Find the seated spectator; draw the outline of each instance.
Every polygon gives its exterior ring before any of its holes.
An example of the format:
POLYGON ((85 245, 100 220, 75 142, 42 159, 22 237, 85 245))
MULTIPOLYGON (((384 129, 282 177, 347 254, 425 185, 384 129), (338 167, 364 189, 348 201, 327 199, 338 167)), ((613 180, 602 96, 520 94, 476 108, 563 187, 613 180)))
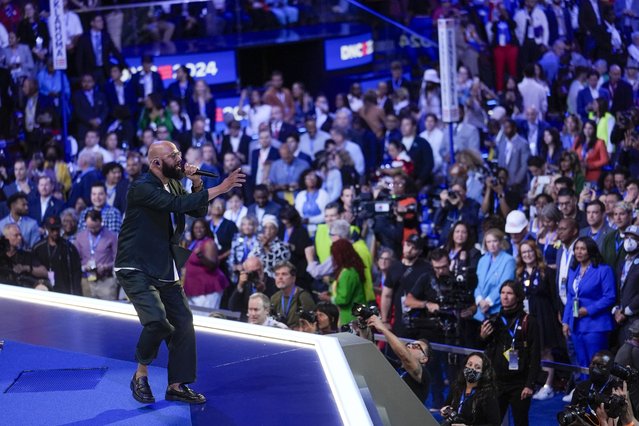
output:
POLYGON ((263 103, 259 90, 255 89, 251 89, 249 94, 249 89, 242 89, 240 96, 238 115, 245 117, 248 121, 248 125, 246 129, 246 136, 253 137, 259 133, 259 124, 269 121, 271 114, 271 105, 263 103), (246 98, 249 98, 249 102, 245 105, 246 98))
POLYGON ((261 129, 258 134, 258 138, 259 148, 252 150, 250 159, 251 181, 250 185, 257 185, 268 182, 270 164, 279 158, 279 151, 272 146, 272 138, 269 129, 261 129))
POLYGON ((94 183, 98 183, 103 181, 103 177, 100 171, 96 169, 96 163, 95 154, 88 152, 78 155, 78 172, 74 178, 70 193, 66 204, 69 206, 75 207, 78 199, 82 199, 85 205, 91 204, 91 197, 92 187, 94 183))
POLYGON ((53 291, 63 293, 82 296, 82 289, 81 282, 82 276, 80 256, 75 246, 70 242, 61 237, 61 222, 58 216, 56 215, 45 218, 44 225, 47 231, 47 237, 35 245, 32 252, 33 255, 48 272, 49 283, 52 287, 53 291))
POLYGON ((102 161, 105 163, 112 161, 110 153, 99 144, 100 140, 100 133, 96 130, 90 129, 85 133, 84 144, 84 148, 80 151, 79 155, 86 153, 91 153, 97 158, 98 154, 102 157, 102 161))
POLYGON ((119 211, 122 212, 126 211, 126 199, 129 183, 127 180, 123 179, 124 171, 123 166, 116 162, 111 162, 104 165, 102 169, 102 173, 105 177, 105 185, 107 197, 106 200, 107 205, 115 208, 119 211))
POLYGON ((152 93, 145 97, 144 105, 139 119, 137 124, 139 129, 145 129, 150 128, 156 132, 160 125, 165 126, 169 133, 173 131, 173 125, 170 111, 164 107, 163 101, 160 94, 156 93, 152 93))
POLYGON ((247 323, 283 329, 288 329, 287 325, 274 319, 274 318, 270 316, 271 308, 271 301, 267 296, 262 293, 254 293, 249 296, 248 304, 247 323))
POLYGON ((284 142, 289 148, 295 158, 303 161, 309 164, 309 167, 313 162, 311 156, 304 152, 300 148, 300 137, 297 133, 292 135, 288 136, 284 142))
POLYGON ((220 261, 218 257, 218 249, 212 232, 205 219, 197 218, 191 226, 191 234, 193 239, 188 248, 191 252, 185 265, 184 280, 184 291, 189 300, 189 304, 218 310, 225 288, 229 286, 229 281, 220 268, 220 261))
POLYGON ((274 161, 270 167, 268 180, 270 184, 270 190, 277 193, 279 198, 285 200, 293 198, 293 193, 299 189, 299 183, 301 175, 310 168, 310 164, 305 161, 295 157, 287 144, 282 144, 279 149, 279 159, 274 161))
POLYGON ((315 118, 311 116, 305 120, 306 133, 305 133, 300 136, 299 146, 300 152, 307 154, 313 159, 314 159, 317 153, 324 149, 326 140, 330 139, 330 134, 321 129, 318 129, 317 123, 315 118))
POLYGON ((118 285, 113 271, 117 246, 117 234, 103 226, 101 211, 95 210, 89 210, 83 217, 85 222, 83 230, 79 232, 74 243, 78 251, 82 268, 82 292, 84 296, 108 300, 116 300, 118 296, 118 285))
POLYGON ((224 217, 226 203, 223 197, 216 197, 209 205, 208 213, 209 225, 215 237, 220 249, 219 257, 220 261, 225 261, 229 255, 233 238, 238 229, 234 221, 229 220, 224 217))
POLYGON ((87 223, 85 219, 88 212, 91 211, 96 211, 101 213, 101 222, 105 228, 114 233, 119 234, 122 223, 122 215, 118 209, 110 206, 106 203, 107 197, 105 184, 101 182, 96 182, 91 187, 91 207, 88 207, 81 212, 79 220, 80 230, 85 230, 87 223))
POLYGON ((260 260, 264 268, 265 274, 272 278, 276 278, 274 268, 277 265, 290 259, 291 255, 289 247, 278 238, 278 231, 279 225, 276 217, 271 215, 264 215, 261 223, 262 227, 260 234, 258 236, 258 245, 254 247, 248 257, 255 256, 260 260))
POLYGON ((271 298, 272 311, 275 318, 284 323, 290 328, 295 328, 299 326, 299 310, 310 311, 315 309, 315 303, 310 293, 297 286, 297 272, 295 267, 289 262, 285 261, 274 266, 273 269, 275 276, 275 285, 279 289, 271 298))
POLYGON ((293 136, 299 136, 297 129, 294 125, 288 122, 284 121, 284 116, 283 111, 281 106, 277 105, 272 105, 271 110, 271 115, 269 125, 272 137, 276 140, 282 143, 286 141, 288 137, 293 136))
POLYGON ((270 199, 270 191, 266 185, 258 185, 254 188, 253 195, 254 203, 248 206, 247 215, 256 217, 259 223, 265 214, 272 215, 278 217, 281 206, 270 199))
POLYGON ((248 308, 248 303, 250 295, 259 292, 264 294, 269 297, 276 293, 277 289, 274 279, 268 276, 264 272, 263 263, 256 257, 252 256, 247 258, 242 266, 237 284, 229 300, 229 309, 241 313, 240 317, 242 321, 246 321, 246 315, 248 308))
POLYGON ((22 235, 19 226, 14 223, 0 223, 3 235, 2 236, 4 252, 0 254, 0 275, 2 282, 11 285, 48 290, 50 285, 44 284, 48 276, 47 270, 31 252, 22 249, 23 243, 22 235))
POLYGON ((23 192, 18 192, 7 198, 7 204, 9 208, 9 214, 0 221, 0 229, 4 229, 7 224, 17 224, 20 231, 20 240, 22 244, 20 248, 28 250, 32 248, 41 238, 38 222, 29 216, 28 198, 23 192))
POLYGON ((31 52, 28 46, 22 43, 15 31, 9 31, 8 36, 8 46, 2 50, 4 50, 5 64, 9 69, 14 82, 19 83, 23 78, 27 77, 31 78, 34 77, 35 66, 31 52))
POLYGON ((38 195, 29 198, 29 213, 30 217, 36 220, 39 226, 42 226, 46 219, 53 216, 57 217, 64 208, 64 203, 53 196, 54 185, 49 175, 44 175, 39 177, 37 191, 38 195))
POLYGON ((289 205, 284 205, 280 211, 278 216, 282 225, 279 232, 279 236, 283 242, 288 244, 291 252, 290 262, 295 266, 298 272, 297 285, 306 290, 311 291, 312 278, 307 271, 307 262, 305 254, 305 248, 314 246, 305 227, 303 227, 300 215, 294 207, 289 205))
POLYGON ((236 154, 242 164, 248 164, 249 156, 249 152, 251 141, 250 137, 242 132, 242 128, 240 122, 236 120, 232 120, 228 125, 228 133, 223 136, 222 141, 221 154, 224 156, 227 152, 232 152, 236 154))
POLYGON ((254 215, 247 215, 242 220, 238 231, 234 236, 231 245, 230 253, 227 259, 228 270, 230 273, 230 279, 233 284, 237 283, 239 274, 242 270, 244 261, 247 259, 249 254, 258 243, 257 238, 257 233, 259 222, 254 215))

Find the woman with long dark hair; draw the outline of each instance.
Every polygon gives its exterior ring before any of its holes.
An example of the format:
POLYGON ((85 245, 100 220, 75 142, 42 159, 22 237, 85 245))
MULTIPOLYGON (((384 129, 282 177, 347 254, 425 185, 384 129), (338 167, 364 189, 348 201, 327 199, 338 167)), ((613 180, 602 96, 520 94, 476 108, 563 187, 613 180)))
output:
POLYGON ((476 278, 476 270, 481 254, 474 246, 475 242, 475 237, 466 223, 459 221, 453 225, 446 242, 443 248, 449 253, 450 265, 450 270, 455 273, 465 272, 469 277, 472 276, 476 278))
POLYGON ((610 332, 614 329, 614 321, 611 311, 616 299, 615 277, 612 268, 605 264, 596 242, 591 238, 586 236, 578 238, 574 244, 574 258, 567 279, 567 300, 563 318, 563 332, 566 337, 571 337, 574 344, 578 361, 581 367, 588 367, 592 358, 596 352, 608 348, 608 340, 610 332))
POLYGON ((218 250, 213 234, 205 219, 199 218, 192 223, 191 232, 193 239, 189 246, 191 253, 185 265, 184 284, 184 290, 190 304, 215 309, 219 308, 220 303, 224 290, 229 284, 228 280, 219 267, 218 250))
POLYGON ((352 307, 355 303, 366 304, 364 288, 365 276, 365 267, 363 261, 354 249, 351 243, 345 239, 340 239, 332 243, 331 252, 333 263, 335 280, 333 284, 331 295, 331 301, 340 308, 340 325, 347 324, 354 319, 351 311, 352 307))
POLYGON ((575 151, 572 150, 568 151, 563 151, 560 157, 559 170, 559 175, 566 177, 570 177, 574 183, 576 193, 580 193, 584 187, 585 179, 578 155, 575 151))
POLYGON ((297 269, 297 280, 296 285, 310 292, 311 291, 312 277, 306 272, 307 262, 305 253, 305 249, 313 244, 306 229, 302 224, 302 220, 299 214, 295 208, 287 204, 282 207, 279 213, 279 219, 283 226, 279 229, 279 237, 284 243, 288 244, 291 252, 291 256, 290 260, 297 269))
POLYGON ((465 425, 498 425, 502 422, 499 417, 499 405, 496 397, 497 393, 494 370, 489 359, 482 352, 473 352, 467 356, 463 368, 457 376, 455 382, 451 384, 451 389, 444 406, 441 410, 442 416, 447 417, 449 413, 457 413, 465 425))
POLYGON ((589 115, 589 119, 594 121, 596 124, 596 137, 604 141, 608 154, 611 155, 614 151, 614 146, 611 141, 612 132, 615 126, 615 117, 609 112, 608 101, 607 97, 598 97, 593 103, 593 110, 589 115))
POLYGON ((596 132, 596 125, 594 121, 588 119, 584 124, 581 136, 573 146, 573 150, 577 155, 582 164, 582 166, 585 171, 585 179, 590 182, 596 183, 600 176, 603 166, 607 165, 609 161, 608 153, 604 141, 598 138, 596 132))
MULTIPOLYGON (((545 264, 541 248, 533 241, 528 240, 521 242, 518 250, 516 276, 524 290, 525 298, 523 302, 525 311, 535 317, 539 325, 541 338, 540 342, 542 360, 553 361, 552 349, 560 346, 563 339, 552 301, 552 287, 555 281, 555 272, 545 264)), ((552 385, 554 378, 554 368, 543 367, 548 374, 545 384, 532 398, 539 400, 545 400, 554 397, 552 385)))
POLYGON ((554 172, 558 169, 562 151, 563 151, 562 144, 559 131, 555 128, 551 127, 543 131, 543 143, 540 148, 541 157, 545 159, 546 165, 550 172, 554 172))

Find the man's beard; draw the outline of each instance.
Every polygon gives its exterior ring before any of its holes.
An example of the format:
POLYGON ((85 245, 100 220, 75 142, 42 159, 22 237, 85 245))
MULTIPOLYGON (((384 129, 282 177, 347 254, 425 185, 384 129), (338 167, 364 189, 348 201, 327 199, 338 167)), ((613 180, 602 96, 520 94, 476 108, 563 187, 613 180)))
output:
POLYGON ((173 167, 168 166, 163 160, 162 163, 162 172, 165 177, 172 179, 181 180, 184 176, 184 174, 182 168, 173 167))

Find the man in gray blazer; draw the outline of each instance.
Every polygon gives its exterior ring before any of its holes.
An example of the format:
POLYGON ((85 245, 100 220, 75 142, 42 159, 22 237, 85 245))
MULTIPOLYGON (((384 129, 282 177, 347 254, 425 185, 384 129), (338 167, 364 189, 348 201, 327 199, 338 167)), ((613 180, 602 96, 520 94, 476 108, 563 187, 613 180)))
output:
POLYGON ((498 148, 498 165, 507 169, 509 173, 509 177, 508 186, 515 190, 524 191, 526 187, 527 175, 528 170, 527 165, 527 161, 530 154, 529 146, 526 140, 517 133, 517 127, 514 120, 508 119, 504 125, 504 137, 499 141, 498 148))

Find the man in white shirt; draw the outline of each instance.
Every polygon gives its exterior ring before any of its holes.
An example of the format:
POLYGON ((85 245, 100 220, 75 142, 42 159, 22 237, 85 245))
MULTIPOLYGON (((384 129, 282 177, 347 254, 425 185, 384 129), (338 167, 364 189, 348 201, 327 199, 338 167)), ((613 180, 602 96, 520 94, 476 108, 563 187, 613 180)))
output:
POLYGON ((300 138, 299 150, 314 159, 317 152, 324 150, 326 140, 330 139, 330 134, 320 129, 318 129, 316 120, 312 117, 305 120, 305 125, 307 132, 301 135, 300 138))
POLYGON ((437 116, 433 113, 426 114, 425 123, 425 129, 419 136, 424 139, 430 144, 433 154, 434 164, 433 173, 438 173, 442 171, 443 163, 443 159, 448 152, 448 141, 444 141, 444 133, 438 126, 438 121, 437 116))
POLYGON ((569 88, 566 101, 567 105, 567 112, 571 114, 577 114, 577 98, 579 93, 582 89, 586 87, 587 73, 587 69, 583 67, 577 67, 576 72, 575 70, 576 76, 569 88))
MULTIPOLYGON (((78 14, 68 9, 68 0, 63 0, 64 11, 63 20, 63 24, 66 28, 64 41, 68 51, 74 48, 78 39, 83 33, 83 29, 81 21, 78 14)), ((49 18, 48 25, 50 34, 54 34, 53 20, 49 18)))
POLYGON ((546 88, 535 80, 534 75, 534 64, 527 64, 524 70, 524 79, 518 84, 518 88, 522 96, 523 109, 526 110, 532 106, 536 108, 541 113, 541 118, 545 117, 548 107, 547 93, 546 88))
POLYGON ((58 216, 64 207, 64 203, 52 196, 54 187, 51 177, 47 175, 43 175, 38 178, 37 190, 38 196, 29 198, 29 216, 37 221, 40 227, 48 217, 54 216, 58 216))
POLYGON ((271 306, 270 299, 262 293, 253 293, 249 298, 248 307, 248 323, 284 329, 289 329, 286 325, 276 320, 269 316, 271 306))
POLYGON ((84 148, 80 151, 80 155, 84 152, 90 152, 97 156, 98 155, 102 156, 103 160, 111 158, 111 154, 105 149, 99 145, 100 139, 99 134, 97 130, 89 129, 85 135, 84 148))

